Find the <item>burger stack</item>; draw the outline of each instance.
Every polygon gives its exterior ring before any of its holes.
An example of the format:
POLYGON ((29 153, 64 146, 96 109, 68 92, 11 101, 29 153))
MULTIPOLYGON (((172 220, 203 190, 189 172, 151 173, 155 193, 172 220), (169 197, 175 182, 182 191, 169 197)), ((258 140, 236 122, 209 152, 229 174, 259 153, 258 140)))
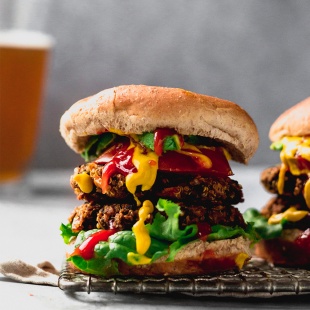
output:
POLYGON ((247 210, 244 217, 249 221, 255 223, 255 227, 262 239, 256 246, 256 254, 271 263, 276 265, 298 267, 310 267, 310 182, 309 178, 310 174, 310 97, 287 110, 277 118, 270 128, 269 137, 272 142, 271 149, 279 153, 280 157, 280 164, 265 169, 261 174, 261 182, 265 189, 272 194, 272 197, 260 212, 256 210, 247 210))
POLYGON ((60 131, 68 146, 83 157, 85 162, 74 169, 70 183, 79 203, 61 229, 64 241, 71 246, 66 257, 71 265, 82 272, 104 276, 120 275, 170 275, 211 273, 232 269, 241 269, 251 256, 250 245, 257 238, 252 226, 245 221, 236 205, 243 201, 242 186, 232 178, 233 173, 227 160, 231 159, 246 164, 256 151, 259 139, 256 127, 250 116, 238 105, 229 101, 180 89, 140 85, 125 85, 105 90, 77 102, 65 112, 60 121, 60 131))

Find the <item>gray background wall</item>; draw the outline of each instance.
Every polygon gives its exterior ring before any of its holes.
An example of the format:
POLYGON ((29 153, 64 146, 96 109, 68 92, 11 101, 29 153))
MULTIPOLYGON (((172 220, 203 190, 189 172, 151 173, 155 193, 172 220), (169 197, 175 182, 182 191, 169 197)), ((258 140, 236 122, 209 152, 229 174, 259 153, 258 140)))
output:
POLYGON ((82 162, 79 156, 72 152, 64 143, 58 132, 59 118, 66 109, 77 100, 109 87, 131 83, 179 87, 231 100, 239 104, 248 111, 257 124, 261 139, 259 150, 249 165, 274 163, 279 156, 269 151, 268 131, 270 126, 277 116, 289 107, 310 95, 310 1, 302 0, 156 0, 0 0, 0 29, 19 27, 46 31, 55 37, 56 43, 52 54, 37 149, 33 162, 34 168, 52 168, 71 167, 82 162))

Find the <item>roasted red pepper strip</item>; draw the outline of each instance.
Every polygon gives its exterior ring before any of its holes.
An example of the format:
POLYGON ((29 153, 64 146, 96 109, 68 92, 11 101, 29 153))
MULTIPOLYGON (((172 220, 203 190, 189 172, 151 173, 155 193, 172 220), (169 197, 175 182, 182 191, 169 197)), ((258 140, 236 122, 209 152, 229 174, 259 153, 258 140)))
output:
POLYGON ((76 248, 70 256, 70 257, 75 256, 81 256, 83 259, 88 260, 94 257, 94 249, 97 244, 101 241, 107 241, 109 237, 117 232, 117 230, 116 229, 112 229, 110 230, 101 230, 97 232, 96 232, 86 239, 80 246, 76 248))

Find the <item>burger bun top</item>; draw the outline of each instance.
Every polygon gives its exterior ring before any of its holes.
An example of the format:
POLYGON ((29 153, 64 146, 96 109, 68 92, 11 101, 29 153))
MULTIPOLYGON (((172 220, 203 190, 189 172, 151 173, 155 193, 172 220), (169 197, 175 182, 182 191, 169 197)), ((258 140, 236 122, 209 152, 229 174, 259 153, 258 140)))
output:
POLYGON ((153 131, 157 128, 173 128, 179 133, 185 135, 196 135, 210 137, 223 145, 231 155, 233 160, 246 164, 254 154, 258 146, 259 138, 255 123, 245 110, 236 104, 227 100, 191 92, 183 89, 140 85, 124 85, 105 90, 75 103, 65 112, 60 121, 60 131, 68 146, 78 153, 82 153, 90 136, 102 133, 107 130, 119 130, 126 134, 140 134, 153 131))
POLYGON ((310 96, 282 113, 275 121, 272 125, 269 132, 269 137, 272 142, 278 141, 279 140, 286 136, 306 136, 310 135, 310 96))

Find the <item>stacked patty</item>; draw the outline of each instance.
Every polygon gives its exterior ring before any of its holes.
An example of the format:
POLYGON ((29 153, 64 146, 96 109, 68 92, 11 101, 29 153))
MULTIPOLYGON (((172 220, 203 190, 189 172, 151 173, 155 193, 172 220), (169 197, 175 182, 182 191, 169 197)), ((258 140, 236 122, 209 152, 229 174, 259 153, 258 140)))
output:
MULTIPOLYGON (((270 167, 262 171, 260 180, 266 190, 271 193, 275 194, 267 203, 261 211, 262 215, 263 215, 267 218, 274 214, 278 214, 284 212, 288 209, 293 206, 298 210, 302 210, 309 211, 309 209, 304 198, 304 190, 305 184, 309 178, 308 174, 293 175, 289 170, 286 171, 284 181, 284 186, 283 193, 279 195, 278 188, 278 184, 280 168, 280 164, 279 166, 270 167)), ((296 223, 297 227, 302 230, 310 227, 310 216, 309 214, 301 220, 296 223)))
MULTIPOLYGON (((210 225, 222 224, 221 225, 246 227, 242 216, 238 209, 232 206, 243 201, 242 187, 238 182, 227 177, 222 177, 179 174, 167 173, 158 171, 155 183, 150 191, 142 191, 138 188, 136 194, 137 198, 141 200, 147 199, 156 204, 159 198, 164 198, 175 202, 179 204, 181 208, 180 225, 182 227, 192 224, 206 223, 210 225)), ((103 229, 114 229, 123 230, 130 229, 138 219, 138 213, 139 207, 132 194, 128 192, 125 183, 125 177, 120 173, 112 175, 109 180, 108 190, 103 194, 101 188, 102 170, 104 166, 93 162, 80 166, 75 169, 71 179, 71 185, 78 199, 85 202, 81 205, 76 207, 70 216, 69 221, 72 225, 72 230, 76 232, 83 230, 87 230, 96 228, 103 229), (92 178, 93 184, 93 190, 89 193, 83 192, 75 180, 75 175, 85 172, 92 178)), ((146 222, 151 222, 157 211, 149 216, 146 222)))

